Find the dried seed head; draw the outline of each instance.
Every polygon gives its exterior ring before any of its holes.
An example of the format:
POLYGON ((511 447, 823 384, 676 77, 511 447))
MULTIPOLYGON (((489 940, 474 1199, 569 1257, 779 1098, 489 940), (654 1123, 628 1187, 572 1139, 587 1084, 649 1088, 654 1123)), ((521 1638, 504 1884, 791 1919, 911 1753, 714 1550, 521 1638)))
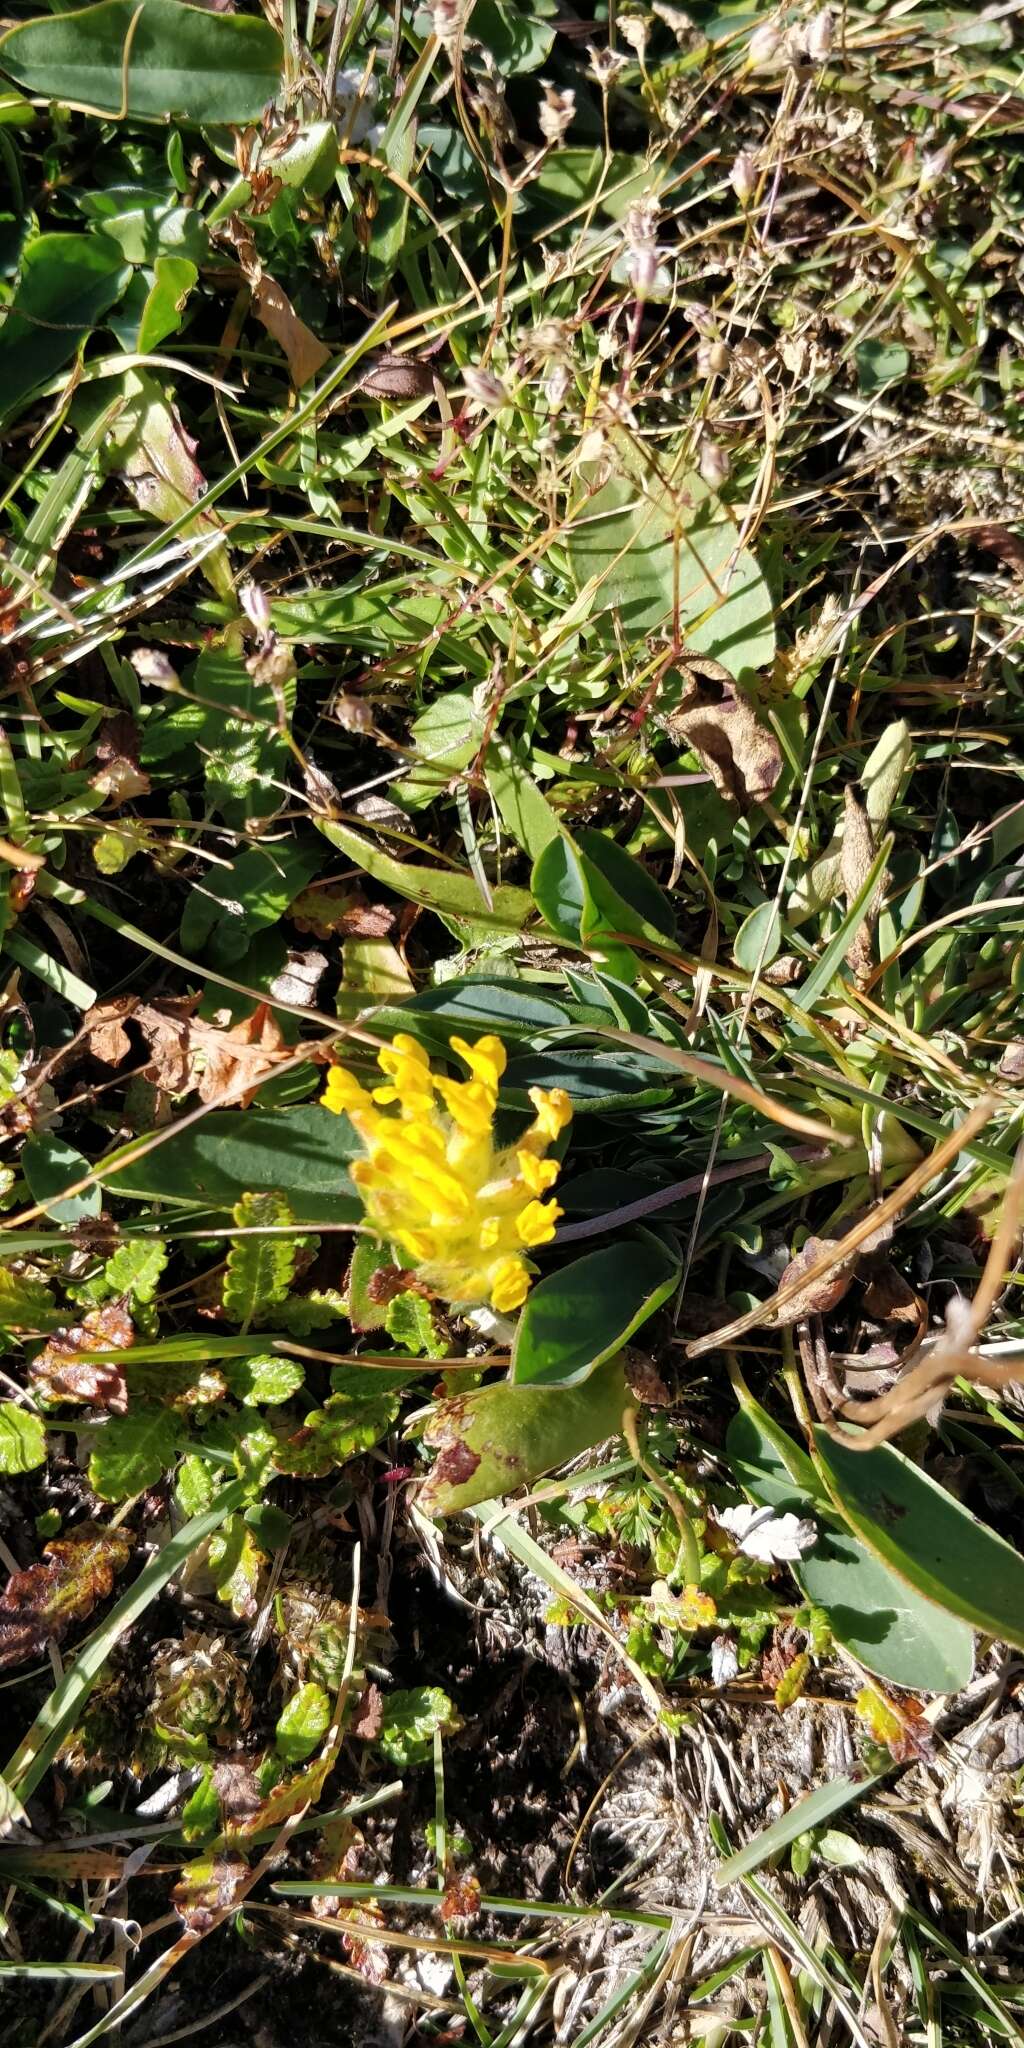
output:
POLYGON ((707 433, 701 435, 698 462, 700 475, 705 483, 711 488, 717 490, 728 480, 731 466, 727 451, 707 433))
POLYGON ((269 601, 265 592, 258 584, 250 583, 241 587, 238 593, 243 612, 261 637, 269 635, 272 629, 271 615, 269 601))
POLYGON ((769 20, 759 25, 752 33, 748 45, 748 62, 752 69, 756 70, 773 67, 778 57, 783 40, 781 28, 775 21, 769 20))
POLYGON ((745 208, 754 194, 757 182, 757 173, 753 157, 746 151, 740 151, 732 164, 729 175, 731 185, 741 206, 745 208))
POLYGON ((654 286, 657 275, 659 253, 656 240, 656 231, 659 215, 658 203, 649 195, 629 205, 626 218, 624 239, 627 255, 627 273, 639 299, 647 298, 654 286))
POLYGON ((504 385, 498 377, 488 370, 467 366, 463 372, 463 380, 466 393, 473 403, 488 411, 499 411, 508 401, 508 395, 504 385))
POLYGON ((641 16, 627 15, 619 18, 618 26, 621 36, 642 62, 645 54, 648 36, 648 25, 641 16))
POLYGON ((562 363, 555 363, 549 371, 543 386, 549 408, 552 413, 559 411, 569 388, 571 380, 569 369, 562 363))
POLYGON ((542 136, 547 145, 553 147, 559 145, 563 140, 575 114, 575 93, 571 89, 559 90, 548 81, 541 80, 545 96, 539 111, 538 120, 542 136))
POLYGON ((619 53, 608 50, 598 50, 593 44, 588 44, 587 49, 590 60, 589 72, 603 93, 613 84, 626 65, 627 60, 619 53))
POLYGON ((805 47, 810 62, 818 64, 826 62, 831 51, 833 39, 834 21, 831 9, 826 5, 814 16, 807 29, 805 47))
POLYGON ((464 24, 465 10, 462 0, 436 0, 432 10, 432 30, 442 47, 449 53, 457 43, 464 24))
POLYGON ((731 361, 731 352, 726 343, 719 339, 702 341, 698 346, 696 361, 698 374, 702 376, 725 375, 728 371, 731 361))

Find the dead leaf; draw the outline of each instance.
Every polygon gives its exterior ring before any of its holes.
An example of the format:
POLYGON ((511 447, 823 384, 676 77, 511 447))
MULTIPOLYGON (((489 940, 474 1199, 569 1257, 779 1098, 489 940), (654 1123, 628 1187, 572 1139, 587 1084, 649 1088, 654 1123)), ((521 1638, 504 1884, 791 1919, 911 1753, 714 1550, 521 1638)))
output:
MULTIPOLYGON (((844 815, 840 861, 840 874, 848 910, 852 905, 865 885, 877 851, 869 815, 851 787, 847 785, 844 794, 844 815)), ((874 932, 877 919, 881 886, 875 892, 873 901, 866 906, 846 952, 846 960, 859 987, 870 980, 875 962, 874 932)))
POLYGON ((96 748, 96 757, 101 765, 90 779, 92 787, 109 796, 117 806, 149 792, 151 787, 150 778, 139 766, 139 735, 134 719, 127 713, 120 713, 102 723, 100 728, 96 748))
POLYGON ((83 1523, 72 1537, 47 1543, 41 1562, 11 1576, 0 1598, 0 1668, 40 1655, 48 1643, 60 1641, 74 1622, 87 1618, 97 1603, 111 1594, 115 1574, 129 1561, 134 1541, 124 1530, 109 1531, 83 1523))
MULTIPOLYGON (((841 1301, 851 1285, 856 1266, 856 1260, 844 1262, 840 1260, 835 1269, 812 1283, 775 1314, 776 1327, 806 1320, 809 1315, 827 1313, 841 1301)), ((780 1291, 791 1284, 833 1251, 838 1251, 840 1240, 808 1237, 801 1250, 788 1264, 779 1282, 780 1291)))
POLYGON ((672 738, 694 750, 708 771, 719 794, 746 810, 769 799, 782 773, 782 752, 773 732, 721 663, 696 658, 686 664, 688 686, 677 708, 658 720, 672 738))
POLYGON ((350 1732, 361 1740, 372 1741, 379 1735, 384 1719, 384 1701, 380 1688, 371 1682, 367 1687, 358 1703, 350 1732))
POLYGON ((1004 1049, 997 1069, 1000 1078, 1013 1082, 1024 1082, 1024 1041, 1012 1041, 1004 1049))
POLYGON ((971 537, 978 549, 991 554, 1011 567, 1017 576, 1024 576, 1024 542, 1019 535, 1006 526, 996 523, 990 523, 975 528, 971 537))
POLYGON ((138 1005, 138 998, 126 996, 93 1006, 86 1014, 82 1028, 84 1050, 102 1064, 117 1067, 128 1057, 133 1045, 125 1026, 125 1020, 133 1014, 138 1005))
POLYGON ((258 318, 286 355, 293 383, 299 389, 323 367, 330 358, 331 351, 313 333, 297 314, 283 289, 271 278, 263 276, 253 286, 252 307, 258 318))
POLYGON ((201 1069, 196 1076, 197 1092, 202 1102, 236 1103, 245 1108, 254 1099, 260 1082, 280 1059, 292 1056, 294 1048, 285 1044, 280 1028, 269 1004, 261 1002, 250 1015, 226 1029, 195 1019, 192 1026, 192 1052, 201 1056, 201 1069))
POLYGON ((482 1890, 478 1879, 472 1875, 453 1875, 449 1877, 440 1901, 439 1909, 440 1917, 445 1926, 455 1923, 467 1929, 480 1917, 482 1890))
POLYGON ((113 1301, 86 1313, 81 1323, 54 1334, 30 1365, 29 1380, 53 1401, 86 1403, 110 1413, 125 1414, 129 1402, 124 1371, 114 1362, 94 1363, 76 1356, 85 1350, 129 1350, 135 1341, 135 1326, 122 1306, 113 1301))
POLYGON ((396 914, 384 905, 368 903, 351 891, 335 888, 311 888, 304 890, 289 909, 289 918, 299 931, 323 940, 336 936, 373 939, 387 937, 395 927, 396 914))
POLYGON ((305 952, 289 950, 283 966, 271 982, 269 992, 276 1002, 307 1006, 314 1004, 320 982, 328 967, 327 956, 320 951, 312 949, 305 952))
POLYGON ((876 1322, 898 1321, 918 1325, 926 1316, 925 1303, 895 1267, 887 1263, 880 1266, 867 1283, 863 1297, 864 1312, 876 1322))

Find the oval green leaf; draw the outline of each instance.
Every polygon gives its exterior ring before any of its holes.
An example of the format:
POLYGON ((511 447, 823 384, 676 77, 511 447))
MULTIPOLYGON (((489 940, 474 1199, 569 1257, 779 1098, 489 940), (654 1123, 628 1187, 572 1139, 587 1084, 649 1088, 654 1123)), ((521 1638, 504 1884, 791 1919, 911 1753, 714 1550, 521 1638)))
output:
POLYGON ((77 348, 121 296, 132 274, 118 247, 97 233, 54 234, 39 235, 25 250, 18 287, 0 334, 0 416, 8 418, 74 356, 77 348))
POLYGON ((512 1350, 510 1374, 513 1384, 568 1388, 587 1380, 596 1366, 614 1354, 672 1293, 679 1279, 679 1263, 657 1237, 645 1232, 596 1252, 589 1253, 539 1282, 531 1291, 521 1314, 512 1350))
POLYGON ((420 1511, 431 1516, 446 1516, 505 1495, 620 1432, 624 1412, 633 1405, 619 1358, 608 1359, 580 1388, 515 1386, 508 1379, 437 1404, 426 1432, 427 1441, 441 1452, 416 1501, 420 1511))
POLYGON ((818 1544, 790 1567, 806 1598, 826 1611, 835 1638, 880 1679, 916 1690, 944 1693, 957 1690, 968 1682, 974 1669, 973 1631, 955 1616, 942 1616, 889 1568, 834 1513, 811 1459, 749 1397, 730 1423, 726 1442, 733 1475, 755 1503, 812 1517, 819 1530, 818 1544))
POLYGON ((860 1454, 833 1440, 820 1425, 814 1429, 816 1463, 838 1508, 869 1549, 920 1595, 934 1606, 959 1617, 986 1634, 1024 1649, 1024 1562, 1014 1549, 891 1445, 860 1454))
POLYGON ((103 1198, 99 1185, 95 1184, 76 1195, 64 1198, 62 1192, 87 1176, 91 1169, 85 1157, 53 1132, 42 1131, 34 1134, 25 1142, 21 1158, 21 1168, 32 1197, 54 1221, 64 1225, 74 1225, 85 1217, 99 1215, 103 1198))
POLYGON ((111 1171, 121 1153, 103 1161, 101 1171, 116 1194, 216 1209, 228 1209, 246 1192, 274 1191, 285 1195, 297 1222, 353 1222, 362 1218, 362 1205, 346 1173, 347 1162, 362 1149, 347 1119, 313 1103, 291 1110, 231 1110, 218 1112, 156 1144, 120 1172, 111 1171))
POLYGON ((98 4, 17 25, 0 40, 0 66, 26 93, 85 106, 96 112, 164 118, 177 115, 195 124, 239 124, 256 119, 281 87, 282 45, 278 33, 265 21, 233 14, 212 13, 179 0, 98 0, 98 4))
POLYGON ((593 584, 593 613, 617 612, 630 639, 639 639, 661 627, 679 605, 680 623, 687 647, 720 660, 738 678, 771 662, 775 641, 770 592, 753 555, 739 544, 739 531, 730 511, 696 474, 688 474, 677 482, 672 499, 655 484, 645 485, 624 476, 614 477, 581 507, 568 542, 571 570, 579 591, 593 584))

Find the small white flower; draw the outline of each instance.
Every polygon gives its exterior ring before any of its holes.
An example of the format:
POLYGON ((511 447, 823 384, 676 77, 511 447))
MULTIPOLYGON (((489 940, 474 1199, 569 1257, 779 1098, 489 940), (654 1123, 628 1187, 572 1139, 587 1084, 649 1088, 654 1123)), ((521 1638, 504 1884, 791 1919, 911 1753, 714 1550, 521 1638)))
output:
POLYGON ((803 1520, 790 1513, 778 1515, 770 1508, 744 1504, 735 1508, 716 1511, 716 1520, 732 1537, 743 1553, 765 1563, 796 1560, 813 1547, 817 1539, 816 1525, 810 1520, 803 1520))
POLYGON ((646 49, 648 32, 647 22, 640 16, 627 15, 619 17, 619 33, 642 63, 646 49))

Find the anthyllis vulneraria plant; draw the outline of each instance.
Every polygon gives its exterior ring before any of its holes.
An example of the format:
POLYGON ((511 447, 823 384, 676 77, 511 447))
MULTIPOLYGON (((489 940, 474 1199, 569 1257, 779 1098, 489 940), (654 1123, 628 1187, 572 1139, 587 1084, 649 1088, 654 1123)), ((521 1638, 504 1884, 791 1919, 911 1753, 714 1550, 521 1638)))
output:
POLYGON ((535 1120, 513 1146, 496 1151, 492 1130, 507 1053, 497 1036, 485 1036, 471 1044, 456 1035, 450 1047, 471 1071, 469 1081, 451 1080, 432 1071, 427 1055, 412 1037, 403 1033, 377 1055, 386 1083, 369 1092, 345 1066, 332 1066, 322 1100, 331 1111, 347 1114, 367 1150, 350 1168, 372 1228, 411 1258, 437 1296, 465 1309, 486 1304, 504 1314, 522 1305, 534 1276, 523 1252, 551 1241, 561 1210, 556 1202, 540 1200, 556 1182, 559 1166, 545 1154, 572 1118, 571 1100, 563 1089, 530 1089, 535 1120))

